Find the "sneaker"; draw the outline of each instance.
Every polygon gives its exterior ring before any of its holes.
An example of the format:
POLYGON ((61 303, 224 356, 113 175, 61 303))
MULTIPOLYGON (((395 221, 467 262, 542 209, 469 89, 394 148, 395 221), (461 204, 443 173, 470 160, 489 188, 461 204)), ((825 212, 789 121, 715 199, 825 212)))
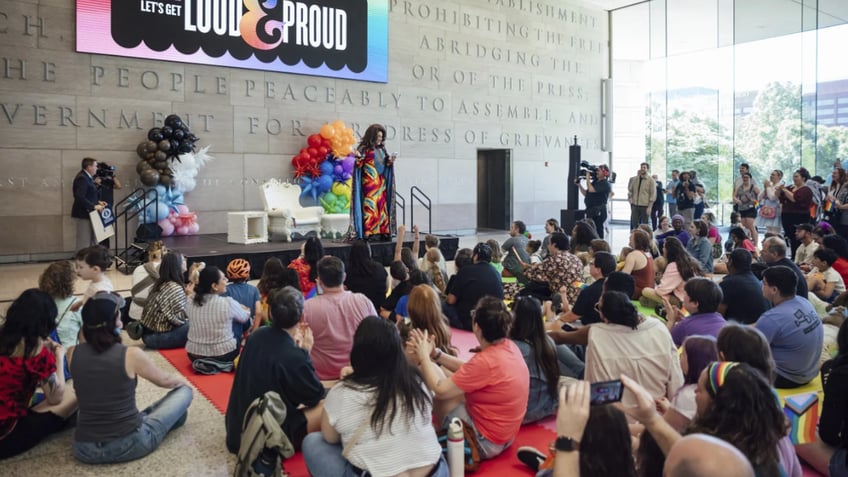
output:
POLYGON ((517 452, 517 456, 519 460, 530 468, 535 472, 538 472, 540 465, 546 460, 547 456, 537 449, 530 446, 523 446, 518 448, 517 452))
POLYGON ((233 363, 227 363, 205 358, 201 358, 192 362, 192 367, 195 372, 207 375, 213 375, 222 372, 233 372, 233 363))
POLYGON ((641 306, 649 308, 654 306, 655 304, 656 303, 645 296, 640 296, 638 300, 638 301, 641 306))
POLYGON ((144 330, 143 326, 139 321, 135 320, 131 320, 125 327, 127 333, 130 338, 134 340, 138 340, 142 338, 144 330))

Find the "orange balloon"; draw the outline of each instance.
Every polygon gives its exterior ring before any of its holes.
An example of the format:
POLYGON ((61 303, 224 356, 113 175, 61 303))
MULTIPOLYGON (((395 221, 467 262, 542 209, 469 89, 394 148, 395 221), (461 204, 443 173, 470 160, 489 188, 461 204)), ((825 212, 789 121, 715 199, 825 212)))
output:
POLYGON ((323 138, 328 139, 330 139, 334 137, 336 133, 334 128, 333 127, 333 126, 328 123, 322 126, 320 130, 320 134, 323 138))
POLYGON ((332 127, 338 132, 340 132, 344 130, 346 126, 345 125, 344 121, 340 120, 337 120, 332 123, 332 127))

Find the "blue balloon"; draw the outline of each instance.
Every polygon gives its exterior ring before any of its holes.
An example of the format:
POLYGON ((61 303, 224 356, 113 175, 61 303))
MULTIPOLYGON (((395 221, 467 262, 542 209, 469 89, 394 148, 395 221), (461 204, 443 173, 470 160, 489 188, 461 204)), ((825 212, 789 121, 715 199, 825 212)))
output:
POLYGON ((317 188, 317 194, 319 195, 324 193, 330 190, 332 186, 333 182, 333 177, 330 175, 322 175, 321 177, 317 178, 315 182, 313 183, 315 188, 317 188))
POLYGON ((164 185, 160 184, 159 184, 152 188, 157 191, 160 200, 168 194, 168 190, 164 185))
POLYGON ((144 217, 145 223, 155 223, 159 221, 168 217, 170 209, 169 206, 160 199, 158 203, 154 202, 149 204, 144 211, 144 217))
POLYGON ((331 175, 333 174, 334 166, 334 162, 330 160, 326 160, 320 164, 320 168, 322 176, 331 175))

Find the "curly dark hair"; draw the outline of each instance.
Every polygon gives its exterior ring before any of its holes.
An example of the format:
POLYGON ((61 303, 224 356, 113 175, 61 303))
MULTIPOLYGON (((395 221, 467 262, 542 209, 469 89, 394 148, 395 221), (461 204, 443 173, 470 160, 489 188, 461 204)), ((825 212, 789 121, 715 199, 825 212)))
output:
POLYGON ((602 295, 601 313, 605 319, 612 323, 630 327, 635 330, 638 326, 639 322, 639 316, 638 311, 632 303, 629 296, 619 291, 607 291, 602 295))
POLYGON ((693 420, 686 433, 702 433, 722 439, 737 447, 750 461, 758 475, 765 477, 778 477, 780 473, 779 457, 776 444, 785 436, 785 416, 770 385, 760 371, 745 363, 737 363, 734 367, 726 372, 724 383, 717 389, 710 405, 693 420))
POLYGON ((73 295, 74 288, 74 284, 76 276, 74 266, 68 261, 64 260, 52 263, 46 268, 39 278, 39 289, 45 292, 54 298, 66 298, 73 295))

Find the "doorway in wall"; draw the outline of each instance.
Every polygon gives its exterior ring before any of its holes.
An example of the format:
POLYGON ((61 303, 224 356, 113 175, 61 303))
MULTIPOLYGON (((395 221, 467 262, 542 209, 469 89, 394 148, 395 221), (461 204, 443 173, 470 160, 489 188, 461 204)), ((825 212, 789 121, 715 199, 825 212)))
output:
POLYGON ((511 149, 478 149, 477 154, 477 229, 508 230, 512 221, 512 208, 513 198, 511 149))

